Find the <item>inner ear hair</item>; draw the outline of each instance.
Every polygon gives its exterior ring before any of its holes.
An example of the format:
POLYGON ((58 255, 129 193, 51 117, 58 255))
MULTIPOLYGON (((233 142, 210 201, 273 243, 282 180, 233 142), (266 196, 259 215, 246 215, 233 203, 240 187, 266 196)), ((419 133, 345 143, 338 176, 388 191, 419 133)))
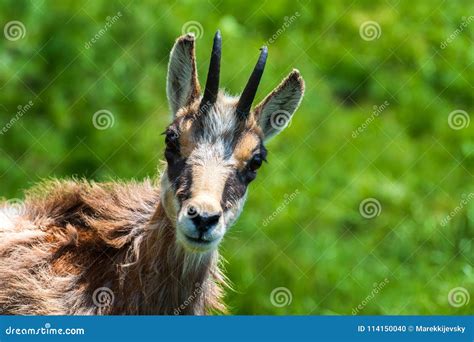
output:
POLYGON ((260 103, 256 106, 254 111, 256 120, 257 120, 264 134, 266 140, 282 131, 288 123, 301 102, 304 93, 305 83, 299 71, 295 69, 260 103))
POLYGON ((191 34, 187 34, 178 38, 170 54, 170 58, 168 67, 167 88, 167 96, 172 113, 175 115, 180 108, 188 105, 200 96, 200 87, 197 75, 196 59, 195 52, 195 37, 191 34))

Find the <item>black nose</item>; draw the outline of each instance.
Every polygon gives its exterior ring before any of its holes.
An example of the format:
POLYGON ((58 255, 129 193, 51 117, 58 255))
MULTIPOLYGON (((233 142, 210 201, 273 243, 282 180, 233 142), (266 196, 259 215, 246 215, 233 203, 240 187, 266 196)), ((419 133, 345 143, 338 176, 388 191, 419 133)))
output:
POLYGON ((195 213, 194 215, 190 215, 191 219, 195 226, 198 231, 203 233, 209 230, 215 226, 218 222, 220 217, 220 214, 213 214, 201 213, 197 214, 195 213))

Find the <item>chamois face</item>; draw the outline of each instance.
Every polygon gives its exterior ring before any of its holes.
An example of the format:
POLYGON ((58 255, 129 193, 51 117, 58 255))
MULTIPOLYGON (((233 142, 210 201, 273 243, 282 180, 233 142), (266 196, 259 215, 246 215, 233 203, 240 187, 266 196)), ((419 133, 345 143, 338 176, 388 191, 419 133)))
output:
POLYGON ((210 69, 204 94, 202 97, 197 77, 194 49, 194 37, 187 35, 178 39, 171 53, 168 74, 167 95, 173 115, 173 120, 164 133, 166 146, 165 153, 167 167, 162 177, 162 201, 168 216, 175 223, 177 243, 181 244, 186 250, 193 252, 207 252, 216 248, 227 230, 237 218, 243 207, 248 186, 257 176, 257 171, 266 159, 267 151, 263 142, 284 128, 301 101, 304 86, 302 78, 297 71, 293 71, 265 100, 251 112, 250 107, 259 79, 256 84, 254 74, 262 74, 266 56, 266 47, 244 92, 241 97, 231 97, 218 90, 220 54, 220 36, 219 31, 215 37, 210 69))

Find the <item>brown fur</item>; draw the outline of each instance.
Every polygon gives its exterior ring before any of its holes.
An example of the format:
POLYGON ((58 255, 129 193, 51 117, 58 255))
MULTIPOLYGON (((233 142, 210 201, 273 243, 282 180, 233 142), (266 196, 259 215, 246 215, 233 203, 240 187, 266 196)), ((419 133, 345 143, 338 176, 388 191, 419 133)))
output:
POLYGON ((100 184, 83 181, 50 181, 38 186, 27 194, 22 216, 13 229, 0 230, 0 314, 204 314, 210 311, 226 311, 221 302, 221 285, 226 284, 219 270, 217 252, 203 256, 192 256, 177 248, 174 242, 175 230, 161 208, 159 188, 154 182, 147 180, 142 183, 112 183, 100 184), (94 291, 102 287, 108 287, 113 292, 113 301, 106 305, 96 304, 93 297, 94 291))
POLYGON ((250 165, 255 153, 266 154, 262 143, 282 130, 285 126, 275 126, 273 119, 274 113, 285 112, 289 120, 301 101, 305 85, 298 71, 294 71, 244 120, 234 114, 239 99, 220 92, 215 103, 203 113, 199 109, 202 100, 197 75, 194 38, 189 34, 178 39, 172 50, 168 70, 167 94, 173 116, 173 125, 180 125, 180 150, 167 141, 168 168, 163 172, 160 185, 155 181, 131 182, 126 184, 115 182, 100 184, 77 180, 44 182, 27 193, 24 205, 12 207, 11 203, 0 203, 0 314, 205 314, 211 312, 226 312, 222 301, 222 288, 226 283, 219 267, 218 245, 243 208, 248 184, 255 178, 258 165, 250 165), (204 231, 194 223, 187 209, 189 204, 219 218, 214 228, 204 231), (226 150, 231 150, 234 158, 226 158, 226 150), (178 157, 186 161, 186 166, 176 162, 178 157), (185 172, 187 168, 192 168, 192 178, 185 172), (197 233, 204 244, 196 244, 197 233), (199 144, 201 134, 205 137, 199 144))
POLYGON ((237 166, 240 170, 244 168, 245 164, 251 157, 253 153, 260 143, 260 139, 255 132, 250 132, 243 135, 239 140, 235 148, 234 152, 234 156, 238 162, 238 166, 237 166))

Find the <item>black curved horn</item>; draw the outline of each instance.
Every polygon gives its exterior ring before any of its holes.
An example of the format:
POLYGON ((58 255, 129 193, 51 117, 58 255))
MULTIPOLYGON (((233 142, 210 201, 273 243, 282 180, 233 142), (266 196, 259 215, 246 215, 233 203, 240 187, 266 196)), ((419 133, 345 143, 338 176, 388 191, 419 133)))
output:
POLYGON ((214 37, 213 45, 210 62, 204 94, 200 104, 200 110, 204 112, 208 110, 208 107, 212 106, 216 101, 219 89, 220 67, 222 40, 220 31, 218 30, 214 37))
POLYGON ((266 46, 263 46, 258 60, 250 77, 246 86, 243 91, 238 103, 236 112, 241 119, 246 119, 251 109, 251 106, 256 94, 257 89, 263 73, 265 66, 268 53, 268 50, 266 46))

